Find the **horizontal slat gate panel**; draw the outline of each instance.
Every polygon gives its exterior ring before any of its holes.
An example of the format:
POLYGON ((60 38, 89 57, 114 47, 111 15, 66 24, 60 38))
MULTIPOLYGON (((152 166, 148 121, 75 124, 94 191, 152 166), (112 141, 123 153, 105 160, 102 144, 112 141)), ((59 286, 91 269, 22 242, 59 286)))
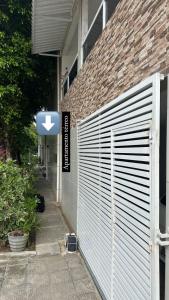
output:
POLYGON ((137 296, 138 297, 133 299, 139 299, 144 300, 148 298, 149 298, 149 296, 148 294, 143 292, 143 290, 140 290, 140 286, 138 281, 136 279, 132 271, 133 270, 127 269, 129 264, 125 263, 125 261, 123 257, 122 260, 120 255, 120 259, 117 255, 114 260, 117 267, 118 273, 120 273, 124 279, 125 281, 125 283, 127 283, 130 290, 132 289, 132 290, 137 296), (125 272, 123 272, 123 269, 125 269, 125 272), (133 277, 133 280, 130 279, 133 277))
POLYGON ((142 163, 142 165, 139 161, 139 164, 135 162, 131 162, 131 161, 129 162, 121 160, 117 161, 119 160, 117 160, 113 162, 115 166, 118 166, 130 168, 134 171, 136 170, 134 169, 148 171, 150 170, 150 168, 149 164, 146 164, 142 163))
POLYGON ((144 201, 149 203, 150 199, 149 196, 148 196, 142 192, 142 193, 135 190, 129 187, 127 187, 116 182, 114 182, 114 188, 118 188, 120 190, 124 191, 129 194, 136 197, 136 198, 143 199, 144 199, 144 201))
POLYGON ((139 265, 140 269, 140 272, 143 272, 147 277, 148 279, 150 275, 150 269, 147 268, 147 263, 146 261, 146 265, 143 263, 141 263, 139 254, 137 253, 135 248, 131 247, 130 246, 130 245, 126 243, 121 241, 120 239, 116 239, 116 244, 120 246, 119 247, 123 248, 126 254, 127 255, 131 257, 132 257, 133 261, 135 261, 136 264, 139 265), (133 250, 136 255, 134 257, 133 254, 132 256, 133 250))
POLYGON ((78 156, 79 154, 79 202, 79 218, 80 246, 102 290, 105 295, 106 299, 111 299, 111 278, 112 268, 111 264, 112 258, 112 208, 111 197, 112 199, 111 190, 111 131, 110 131, 96 139, 93 136, 93 140, 89 139, 86 135, 85 139, 78 139, 79 147, 78 156), (91 248, 97 258, 94 262, 91 252, 90 254, 88 248, 91 248), (88 243, 85 238, 86 234, 90 236, 88 243), (101 247, 102 241, 104 241, 103 245, 101 247))
POLYGON ((99 175, 99 179, 101 177, 108 180, 104 181, 109 183, 110 178, 111 180, 111 174, 107 174, 103 172, 99 171, 98 173, 98 170, 96 171, 90 168, 87 168, 87 166, 83 166, 79 165, 80 168, 82 172, 84 172, 86 175, 86 172, 91 174, 91 176, 92 176, 96 175, 96 179, 99 175))
POLYGON ((139 177, 130 175, 120 172, 114 171, 114 175, 119 178, 123 179, 127 181, 133 182, 139 184, 139 182, 141 186, 149 186, 149 180, 147 179, 142 178, 141 181, 139 177))
POLYGON ((82 180, 81 182, 85 181, 83 182, 87 183, 88 183, 88 184, 92 189, 96 191, 97 194, 98 190, 100 191, 98 192, 104 196, 105 194, 109 196, 110 191, 107 189, 107 185, 103 183, 100 182, 99 187, 98 184, 98 180, 96 180, 90 177, 87 177, 87 175, 84 175, 82 172, 82 180), (91 186, 92 183, 92 188, 91 186))
POLYGON ((88 145, 90 144, 86 145, 83 145, 78 148, 81 149, 91 149, 89 148, 93 149, 97 148, 95 149, 100 148, 98 149, 105 147, 111 147, 111 143, 109 142, 105 143, 104 141, 104 143, 96 144, 88 145))
MULTIPOLYGON (((149 165, 150 163, 150 144, 149 140, 145 139, 145 136, 150 136, 150 129, 148 131, 141 127, 132 135, 127 132, 127 126, 125 129, 125 134, 120 135, 118 131, 114 132, 113 141, 113 182, 114 204, 115 210, 114 214, 115 220, 115 232, 117 227, 125 232, 125 239, 127 234, 133 240, 142 247, 142 251, 146 253, 149 252, 150 232, 150 217, 151 219, 150 210, 150 195, 146 195, 142 190, 142 187, 150 188, 150 169, 145 171, 140 171, 142 163, 142 158, 146 156, 149 165), (129 153, 130 149, 130 143, 131 139, 133 144, 131 153, 135 156, 137 155, 137 169, 133 168, 133 164, 125 166, 127 165, 122 162, 128 162, 124 160, 123 152, 129 153), (139 191, 132 190, 128 184, 128 183, 136 184, 141 187, 139 191), (127 137, 119 142, 120 136, 127 137), (136 149, 134 141, 137 141, 138 145, 136 149), (120 161, 120 167, 115 164, 120 161), (147 143, 141 143, 143 139, 147 143), (118 159, 115 153, 119 153, 118 159), (121 185, 121 178, 123 181, 123 185, 121 185), (144 150, 145 144, 147 152, 144 150)), ((142 265, 135 255, 119 242, 118 236, 115 236, 114 260, 118 268, 116 272, 120 272, 120 275, 124 277, 125 282, 126 282, 131 286, 133 291, 136 286, 137 295, 138 299, 150 299, 151 290, 150 279, 150 269, 145 275, 141 271, 142 265)), ((120 292, 114 282, 114 288, 115 294, 120 296, 120 292)), ((121 288, 122 290, 123 286, 120 281, 121 288)))
POLYGON ((150 188, 148 187, 142 186, 138 184, 128 181, 118 178, 119 179, 115 178, 114 177, 114 181, 120 184, 121 184, 122 187, 125 186, 137 191, 141 192, 148 195, 150 194, 150 188))
POLYGON ((148 251, 144 251, 144 250, 141 245, 136 242, 133 238, 126 234, 126 232, 121 229, 122 228, 116 226, 115 231, 114 229, 115 236, 114 241, 118 241, 120 240, 125 244, 126 244, 129 249, 133 249, 131 251, 135 254, 144 265, 149 267, 149 269, 150 271, 150 266, 149 266, 150 260, 150 256, 148 251))
POLYGON ((139 177, 142 177, 149 178, 150 176, 149 172, 143 171, 141 171, 137 169, 137 170, 130 168, 126 168, 125 166, 121 167, 119 167, 115 165, 114 166, 114 171, 125 173, 135 175, 139 177))
MULTIPOLYGON (((124 117, 121 117, 121 121, 119 124, 118 120, 114 121, 113 120, 111 125, 110 123, 109 126, 110 127, 106 126, 100 129, 100 134, 106 134, 110 128, 111 130, 112 126, 115 130, 122 128, 124 128, 124 126, 127 126, 135 124, 140 122, 144 122, 150 120, 151 120, 152 115, 150 112, 152 109, 152 105, 151 105, 149 106, 148 107, 148 111, 145 115, 144 113, 145 111, 145 107, 144 109, 140 109, 138 115, 134 116, 132 112, 131 116, 132 114, 132 117, 126 120, 125 121, 124 117)), ((89 137, 95 138, 95 133, 97 133, 96 128, 95 130, 91 130, 88 134, 88 138, 89 137)), ((85 134, 80 137, 82 140, 85 136, 85 134)))
POLYGON ((128 265, 131 266, 130 271, 134 276, 136 280, 139 285, 139 287, 142 293, 143 293, 146 297, 148 293, 149 295, 149 287, 147 283, 150 278, 150 277, 145 275, 143 271, 142 273, 139 266, 138 268, 138 266, 130 256, 126 255, 126 253, 122 245, 120 248, 115 242, 115 249, 119 252, 117 256, 118 258, 120 255, 120 260, 122 256, 123 256, 122 262, 123 261, 125 265, 125 262, 128 268, 128 265), (125 253, 125 257, 123 254, 125 253), (145 285, 144 283, 145 281, 145 285), (145 291, 145 295, 144 293, 145 291))
MULTIPOLYGON (((78 227, 79 245, 104 295, 106 300, 159 300, 152 287, 154 275, 152 271, 152 255, 150 245, 152 238, 152 210, 153 206, 152 189, 152 148, 150 142, 155 119, 158 113, 154 104, 155 86, 160 80, 160 75, 153 77, 133 88, 113 102, 107 105, 79 123, 78 128, 78 179, 79 183, 78 210, 78 227)), ((157 263, 154 269, 159 269, 157 263)))
POLYGON ((85 186, 89 187, 94 193, 95 191, 97 196, 98 196, 98 192, 103 198, 104 196, 105 200, 106 198, 108 202, 111 203, 111 200, 110 191, 106 190, 105 188, 101 186, 97 187, 98 181, 95 185, 95 183, 92 183, 92 189, 91 186, 91 182, 90 180, 83 177, 81 177, 83 178, 79 180, 79 184, 80 183, 85 186), (110 200, 109 198, 110 196, 110 200))
POLYGON ((120 160, 125 160, 126 162, 131 161, 133 162, 134 161, 148 162, 147 163, 149 162, 149 157, 147 156, 142 156, 138 157, 137 155, 123 155, 115 154, 114 157, 115 159, 120 160))
MULTIPOLYGON (((106 123, 104 123, 99 125, 100 129, 100 133, 106 132, 105 127, 106 129, 110 126, 112 127, 114 124, 115 129, 120 127, 129 125, 131 123, 126 123, 127 121, 129 122, 129 120, 138 118, 139 116, 143 115, 152 111, 152 104, 150 104, 146 106, 139 109, 133 110, 132 112, 128 113, 127 112, 122 115, 120 113, 120 116, 114 119, 110 119, 112 120, 106 123), (120 126, 116 124, 121 124, 120 126)), ((87 134, 94 133, 96 129, 97 132, 97 127, 95 127, 87 130, 81 134, 82 136, 87 134)), ((138 121, 134 120, 134 124, 135 123, 138 121)), ((146 117, 141 118, 144 120, 145 118, 146 117)))
MULTIPOLYGON (((108 253, 111 253, 111 245, 108 244, 107 239, 106 242, 103 246, 103 250, 107 251, 106 252, 105 257, 105 261, 110 260, 108 253)), ((102 240, 104 238, 104 234, 101 232, 99 233, 93 228, 92 227, 91 234, 94 234, 93 237, 94 240, 97 241, 97 237, 98 237, 102 240)), ((91 224, 94 224, 94 222, 98 221, 97 217, 96 219, 93 212, 91 211, 90 217, 92 217, 92 221, 91 224)), ((86 214, 86 220, 90 219, 89 218, 88 214, 87 216, 86 214)), ((97 251, 99 251, 98 249, 97 247, 97 251)), ((87 207, 86 208, 87 210, 87 207)))
POLYGON ((117 207, 116 206, 116 211, 119 218, 120 216, 120 219, 127 219, 127 221, 128 221, 132 224, 133 224, 143 232, 149 237, 150 234, 149 229, 147 226, 140 223, 138 219, 137 221, 132 214, 132 216, 127 213, 121 209, 117 207))
MULTIPOLYGON (((126 143, 129 143, 130 140, 130 143, 134 139, 136 139, 140 141, 141 138, 148 138, 149 136, 149 131, 142 131, 144 132, 140 131, 142 132, 130 133, 126 134, 125 131, 122 135, 122 133, 117 135, 116 136, 114 139, 116 142, 117 144, 119 141, 123 141, 124 139, 124 144, 126 140, 126 143)), ((132 130, 133 132, 133 129, 132 130)))
POLYGON ((83 132, 86 127, 89 128, 91 127, 90 123, 94 123, 94 126, 98 126, 99 124, 103 122, 104 123, 108 121, 110 117, 110 119, 112 119, 112 115, 117 111, 119 111, 124 108, 128 106, 132 103, 137 102, 152 95, 152 88, 151 88, 149 89, 148 89, 142 93, 137 95, 133 97, 128 101, 123 102, 123 103, 116 106, 107 112, 105 112, 100 116, 95 116, 97 117, 93 120, 88 122, 84 125, 81 125, 81 132, 83 132), (100 123, 100 120, 104 120, 102 121, 100 123))
POLYGON ((149 215, 150 207, 148 204, 143 202, 136 198, 131 196, 126 193, 119 190, 115 188, 114 189, 114 197, 117 201, 134 210, 135 210, 135 206, 138 206, 138 209, 136 209, 139 214, 144 216, 145 218, 149 219, 149 215))
POLYGON ((107 214, 107 210, 105 213, 104 210, 100 211, 99 212, 99 208, 95 203, 93 204, 92 200, 90 203, 88 197, 86 197, 86 205, 89 206, 91 205, 91 209, 93 212, 94 210, 96 214, 96 218, 97 216, 99 219, 99 216, 101 220, 102 218, 103 224, 103 229, 106 230, 107 233, 109 234, 111 230, 110 222, 111 218, 109 221, 109 216, 107 214))
POLYGON ((92 170, 96 170, 102 172, 106 174, 111 174, 111 169, 109 165, 108 167, 105 163, 103 167, 103 163, 101 168, 100 166, 99 168, 99 163, 97 164, 90 164, 86 162, 87 163, 80 162, 79 165, 80 166, 91 169, 92 170))
POLYGON ((111 219, 111 215, 109 211, 110 210, 110 206, 108 202, 107 204, 106 198, 104 201, 103 199, 102 206, 101 208, 99 204, 100 204, 100 203, 98 198, 94 195, 93 191, 91 191, 87 188, 82 186, 81 185, 82 193, 84 192, 85 195, 85 192, 87 196, 90 197, 91 197, 91 201, 94 200, 92 201, 96 204, 94 205, 98 205, 98 209, 100 208, 105 211, 105 219, 106 217, 107 220, 108 224, 109 222, 111 227, 111 219), (110 220, 108 219, 108 218, 110 218, 110 220), (106 216, 107 217, 108 217, 107 219, 106 216))

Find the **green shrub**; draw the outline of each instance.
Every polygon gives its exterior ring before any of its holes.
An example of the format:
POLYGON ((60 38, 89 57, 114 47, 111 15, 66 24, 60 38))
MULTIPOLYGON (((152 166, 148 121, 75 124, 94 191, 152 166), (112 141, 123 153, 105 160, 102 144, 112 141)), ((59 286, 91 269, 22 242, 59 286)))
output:
POLYGON ((20 230, 25 233, 29 233, 37 224, 36 211, 36 200, 34 196, 33 183, 33 175, 31 175, 31 172, 18 166, 12 161, 10 160, 5 163, 0 161, 0 240, 7 240, 7 234, 12 231, 16 230, 20 230))

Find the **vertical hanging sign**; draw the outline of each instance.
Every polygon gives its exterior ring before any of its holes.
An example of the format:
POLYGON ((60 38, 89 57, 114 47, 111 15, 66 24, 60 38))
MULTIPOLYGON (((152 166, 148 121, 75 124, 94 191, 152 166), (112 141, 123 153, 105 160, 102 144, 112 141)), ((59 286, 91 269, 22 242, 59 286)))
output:
POLYGON ((62 172, 70 172, 70 112, 62 112, 62 172))

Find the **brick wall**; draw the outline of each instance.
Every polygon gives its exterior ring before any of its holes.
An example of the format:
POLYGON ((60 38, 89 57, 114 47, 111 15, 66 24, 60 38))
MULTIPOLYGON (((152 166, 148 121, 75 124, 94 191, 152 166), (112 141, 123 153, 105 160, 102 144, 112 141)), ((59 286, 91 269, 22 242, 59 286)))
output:
POLYGON ((66 110, 71 111, 72 126, 76 126, 76 120, 81 119, 90 114, 128 89, 143 79, 158 71, 165 74, 169 72, 169 0, 121 0, 118 5, 112 17, 107 24, 105 29, 89 55, 86 61, 74 82, 62 102, 62 111, 66 110))

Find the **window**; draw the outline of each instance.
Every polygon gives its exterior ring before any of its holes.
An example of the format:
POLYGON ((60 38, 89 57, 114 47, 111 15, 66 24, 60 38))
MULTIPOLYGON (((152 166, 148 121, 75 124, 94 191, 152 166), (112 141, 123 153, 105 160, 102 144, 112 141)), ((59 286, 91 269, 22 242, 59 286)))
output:
POLYGON ((63 95, 65 96, 68 91, 68 90, 73 82, 77 75, 78 69, 78 57, 75 58, 77 59, 75 59, 73 64, 68 73, 66 78, 64 82, 63 89, 63 95))
POLYGON ((88 23, 90 27, 88 31, 87 36, 84 43, 83 44, 83 62, 84 62, 92 49, 94 45, 101 33, 105 25, 108 20, 112 15, 116 7, 120 0, 106 0, 102 1, 98 0, 93 0, 96 2, 89 2, 88 21, 88 23), (94 17, 94 6, 96 11, 97 8, 97 11, 94 17), (99 8, 99 6, 100 2, 101 4, 99 8))
POLYGON ((77 75, 78 67, 78 59, 76 59, 70 71, 69 76, 69 87, 70 87, 74 80, 77 75))
POLYGON ((63 92, 64 96, 65 96, 68 90, 68 77, 64 83, 63 90, 63 92))
MULTIPOLYGON (((91 51, 102 32, 103 28, 104 28, 106 23, 110 18, 115 10, 116 7, 120 0, 91 0, 93 1, 88 1, 88 31, 82 46, 83 50, 83 62, 84 62, 91 51)), ((64 82, 63 90, 63 94, 65 95, 77 75, 78 71, 78 60, 77 55, 68 73, 64 82)), ((77 50, 78 46, 78 30, 76 27, 76 32, 72 41, 69 51, 71 55, 71 60, 77 50)), ((64 61, 66 61, 65 65, 67 64, 67 60, 64 61)))
POLYGON ((88 0, 88 31, 89 29, 90 28, 97 13, 101 4, 102 4, 102 0, 88 0))
POLYGON ((88 32, 87 36, 83 45, 83 60, 84 62, 92 49, 94 45, 101 33, 103 28, 103 6, 101 6, 101 7, 96 15, 96 16, 92 25, 88 32))
POLYGON ((119 2, 119 0, 106 0, 107 4, 107 20, 109 20, 113 13, 116 7, 119 2))

